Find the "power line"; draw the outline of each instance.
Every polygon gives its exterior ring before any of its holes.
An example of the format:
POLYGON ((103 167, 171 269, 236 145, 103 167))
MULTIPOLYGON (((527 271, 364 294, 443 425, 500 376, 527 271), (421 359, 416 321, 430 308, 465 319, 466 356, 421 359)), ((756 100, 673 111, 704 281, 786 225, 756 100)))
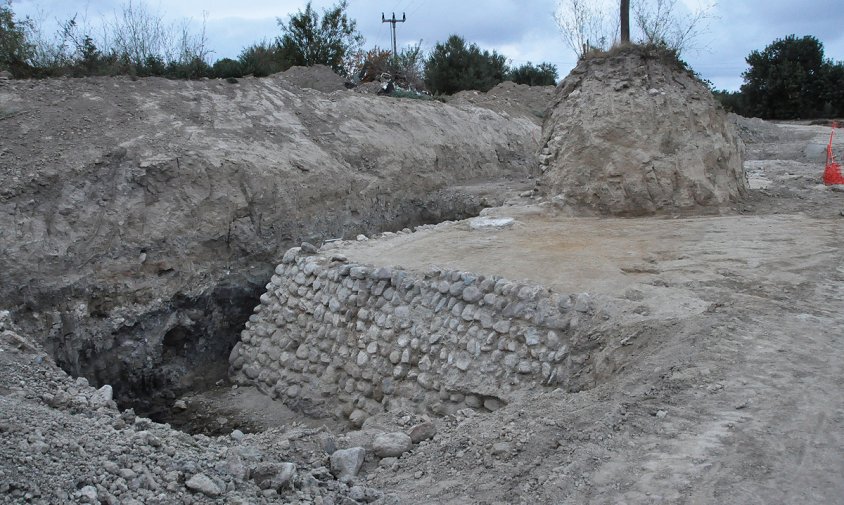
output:
POLYGON ((386 19, 384 14, 382 11, 382 23, 391 23, 392 32, 392 36, 393 58, 397 57, 396 25, 398 23, 402 23, 406 21, 406 16, 403 12, 402 19, 396 19, 394 11, 391 19, 386 19))

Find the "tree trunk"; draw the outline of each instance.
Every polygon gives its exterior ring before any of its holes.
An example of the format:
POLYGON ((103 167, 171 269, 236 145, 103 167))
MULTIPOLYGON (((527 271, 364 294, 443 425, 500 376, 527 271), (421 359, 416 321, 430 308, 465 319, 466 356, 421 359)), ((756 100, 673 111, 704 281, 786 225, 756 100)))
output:
POLYGON ((621 42, 622 44, 626 44, 630 42, 630 25, 629 18, 630 4, 630 0, 620 0, 620 20, 621 42))

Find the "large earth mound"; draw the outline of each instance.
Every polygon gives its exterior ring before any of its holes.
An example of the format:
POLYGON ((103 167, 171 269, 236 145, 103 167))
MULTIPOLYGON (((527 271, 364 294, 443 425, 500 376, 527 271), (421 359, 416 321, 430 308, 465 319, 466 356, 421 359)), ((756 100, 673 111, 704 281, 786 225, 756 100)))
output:
POLYGON ((506 81, 499 84, 485 93, 473 90, 467 90, 456 93, 446 100, 450 105, 468 105, 485 108, 503 114, 514 117, 528 117, 537 124, 541 124, 544 112, 554 95, 554 86, 530 86, 523 84, 517 84, 511 81, 506 81))
POLYGON ((544 189, 571 213, 633 215, 719 208, 741 199, 747 191, 742 162, 744 147, 726 116, 705 86, 672 58, 642 47, 627 47, 603 56, 582 60, 558 87, 544 119, 540 161, 544 174, 544 189))

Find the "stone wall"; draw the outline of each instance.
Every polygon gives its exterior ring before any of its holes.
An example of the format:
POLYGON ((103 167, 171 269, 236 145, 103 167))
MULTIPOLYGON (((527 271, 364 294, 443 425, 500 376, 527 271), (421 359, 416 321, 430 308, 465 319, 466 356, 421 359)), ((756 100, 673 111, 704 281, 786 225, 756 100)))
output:
POLYGON ((253 383, 267 393, 312 414, 336 414, 360 425, 369 415, 401 406, 445 414, 467 407, 494 410, 507 403, 514 392, 530 388, 565 386, 571 377, 584 367, 588 354, 572 352, 573 335, 592 318, 589 295, 560 295, 543 287, 455 271, 431 270, 420 274, 395 268, 349 264, 343 255, 304 254, 301 248, 292 248, 285 255, 230 356, 232 378, 241 384, 253 383))

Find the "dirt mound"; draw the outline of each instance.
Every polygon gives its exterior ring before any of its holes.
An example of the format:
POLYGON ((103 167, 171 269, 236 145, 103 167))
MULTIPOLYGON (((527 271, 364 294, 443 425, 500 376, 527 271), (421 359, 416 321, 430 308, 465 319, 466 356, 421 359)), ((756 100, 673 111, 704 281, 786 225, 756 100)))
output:
POLYGON ((640 215, 666 211, 686 211, 721 207, 739 200, 748 193, 742 165, 744 147, 726 116, 705 86, 674 61, 639 47, 630 47, 607 55, 581 61, 557 89, 552 105, 545 117, 540 161, 547 193, 555 196, 555 202, 570 212, 622 215, 640 215))
POLYGON ((784 136, 783 130, 777 125, 758 118, 749 118, 730 113, 728 116, 730 122, 734 125, 739 136, 745 144, 769 143, 778 140, 784 136))
POLYGON ((511 81, 505 81, 485 93, 477 91, 461 91, 451 96, 447 102, 453 105, 469 105, 486 108, 496 112, 514 116, 524 116, 529 118, 537 124, 541 124, 544 112, 549 103, 553 97, 554 86, 532 86, 517 84, 511 81))
POLYGON ((323 65, 316 65, 308 67, 300 66, 295 66, 279 74, 283 79, 300 88, 308 88, 327 93, 346 89, 345 84, 345 79, 334 72, 330 67, 323 65))

